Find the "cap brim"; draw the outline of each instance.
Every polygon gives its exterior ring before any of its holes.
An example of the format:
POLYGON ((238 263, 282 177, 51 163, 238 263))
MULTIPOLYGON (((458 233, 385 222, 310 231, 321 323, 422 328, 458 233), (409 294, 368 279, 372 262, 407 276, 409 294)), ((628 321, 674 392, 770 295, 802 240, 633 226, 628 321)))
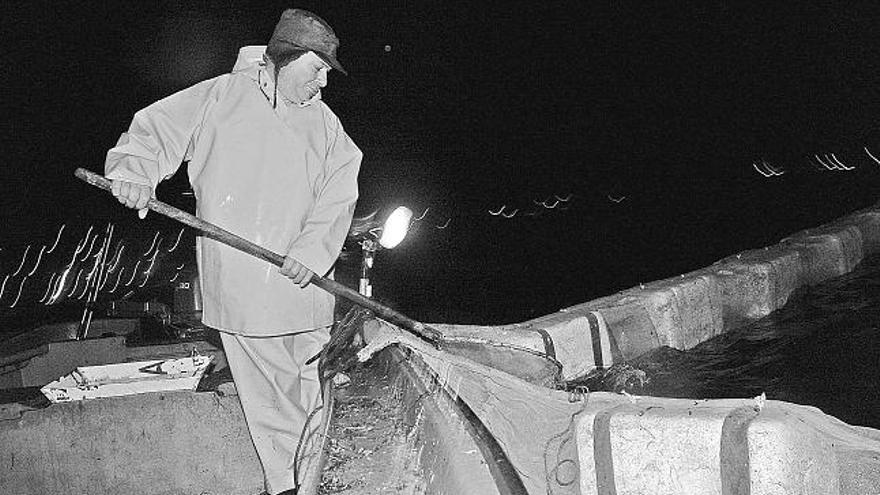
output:
POLYGON ((348 72, 344 69, 340 62, 334 58, 326 54, 313 50, 316 55, 317 55, 324 61, 334 69, 342 73, 347 76, 348 72))

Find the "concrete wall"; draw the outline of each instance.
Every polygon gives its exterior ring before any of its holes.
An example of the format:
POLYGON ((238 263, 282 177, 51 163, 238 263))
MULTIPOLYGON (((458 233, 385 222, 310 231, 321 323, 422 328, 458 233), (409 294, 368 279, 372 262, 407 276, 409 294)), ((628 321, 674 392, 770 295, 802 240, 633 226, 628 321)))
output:
POLYGON ((237 394, 181 392, 155 393, 50 405, 47 409, 25 412, 19 419, 0 421, 0 494, 60 494, 83 495, 114 494, 149 495, 255 495, 263 489, 262 473, 243 418, 237 394))
POLYGON ((563 379, 570 380, 584 375, 598 366, 606 367, 616 361, 632 358, 660 346, 685 350, 732 328, 765 316, 782 307, 796 289, 848 273, 866 256, 880 251, 880 206, 874 206, 851 214, 821 226, 796 233, 771 246, 743 251, 725 258, 707 267, 674 277, 637 286, 606 297, 586 302, 521 324, 504 326, 506 330, 542 330, 551 336, 558 359, 563 367, 563 379))
POLYGON ((880 493, 880 431, 846 425, 814 408, 777 401, 749 400, 712 400, 704 401, 642 397, 632 400, 609 394, 590 394, 589 404, 577 415, 575 436, 580 469, 580 494, 752 494, 851 495, 880 493))

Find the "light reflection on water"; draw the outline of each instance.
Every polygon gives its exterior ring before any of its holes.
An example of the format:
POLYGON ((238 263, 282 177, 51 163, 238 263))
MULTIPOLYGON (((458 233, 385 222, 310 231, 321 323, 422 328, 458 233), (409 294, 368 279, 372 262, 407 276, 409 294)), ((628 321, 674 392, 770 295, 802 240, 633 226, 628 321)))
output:
POLYGON ((687 351, 680 351, 666 347, 654 351, 629 362, 632 368, 618 370, 615 378, 613 369, 601 379, 586 384, 593 390, 614 388, 615 379, 630 378, 625 390, 643 395, 692 398, 724 398, 753 397, 765 392, 768 398, 815 406, 851 424, 874 427, 880 427, 880 290, 880 255, 865 260, 851 273, 819 285, 798 290, 783 309, 739 329, 723 334, 687 351), (632 367, 645 373, 646 383, 636 384, 632 367))

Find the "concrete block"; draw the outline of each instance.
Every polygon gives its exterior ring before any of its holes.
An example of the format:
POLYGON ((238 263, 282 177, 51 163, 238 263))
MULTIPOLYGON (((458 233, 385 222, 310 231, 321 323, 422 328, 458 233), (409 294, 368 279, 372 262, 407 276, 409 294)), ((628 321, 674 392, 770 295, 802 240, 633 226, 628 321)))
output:
POLYGON ((828 279, 848 273, 863 259, 861 231, 855 226, 841 226, 829 225, 813 229, 802 231, 780 241, 780 245, 798 250, 801 256, 803 285, 813 285, 828 279))
POLYGON ((682 350, 691 348, 723 331, 722 295, 718 279, 712 272, 695 272, 678 277, 650 283, 622 292, 623 297, 620 302, 624 304, 634 302, 644 308, 649 317, 660 344, 682 350))
POLYGON ((51 405, 45 409, 25 412, 19 419, 0 421, 0 465, 4 471, 0 479, 0 493, 9 494, 37 493, 162 495, 197 494, 257 494, 263 487, 262 472, 236 395, 221 396, 210 392, 187 392, 155 393, 51 405))
MULTIPOLYGON (((631 359, 663 345, 654 325, 651 315, 638 298, 618 294, 567 308, 561 311, 579 315, 593 314, 598 315, 603 323, 612 353, 612 360, 616 362, 620 360, 631 359)), ((590 356, 584 351, 583 356, 590 356)))
POLYGON ((721 260, 709 267, 718 277, 722 295, 723 315, 725 328, 732 328, 745 321, 761 318, 784 306, 792 292, 799 287, 802 279, 802 268, 799 250, 777 246, 772 246, 764 249, 749 250, 721 260))
POLYGON ((556 358, 562 366, 561 378, 565 381, 570 381, 581 377, 598 368, 608 368, 615 362, 612 338, 601 311, 591 311, 587 309, 568 309, 528 323, 526 328, 540 329, 547 334, 553 343, 556 358))
POLYGON ((726 494, 730 493, 822 495, 865 493, 850 491, 850 487, 876 486, 880 479, 880 441, 868 434, 809 407, 775 401, 732 399, 703 401, 638 397, 632 401, 602 398, 606 394, 590 394, 590 405, 578 414, 575 434, 580 468, 581 494, 726 494), (853 451, 862 453, 858 459, 853 457, 853 451))
POLYGON ((538 332, 530 330, 528 325, 519 324, 495 326, 468 325, 435 323, 430 323, 431 327, 441 332, 445 340, 491 344, 499 343, 520 349, 528 350, 538 353, 550 353, 547 348, 548 343, 545 337, 538 332))
POLYGON ((863 256, 880 252, 880 211, 874 210, 864 210, 845 217, 833 223, 833 225, 846 227, 853 226, 859 230, 861 236, 863 256))
POLYGON ((838 467, 835 457, 829 454, 833 451, 831 439, 814 430, 806 427, 780 409, 769 407, 756 416, 748 426, 745 438, 748 447, 747 456, 749 464, 749 485, 745 484, 745 479, 736 480, 740 485, 747 486, 751 485, 764 493, 771 493, 784 489, 786 493, 834 493, 839 491, 838 467))
POLYGON ((432 324, 442 335, 444 351, 478 362, 513 375, 528 382, 553 388, 560 380, 561 366, 556 359, 555 347, 549 335, 540 328, 529 328, 513 325, 493 327, 487 326, 432 324))

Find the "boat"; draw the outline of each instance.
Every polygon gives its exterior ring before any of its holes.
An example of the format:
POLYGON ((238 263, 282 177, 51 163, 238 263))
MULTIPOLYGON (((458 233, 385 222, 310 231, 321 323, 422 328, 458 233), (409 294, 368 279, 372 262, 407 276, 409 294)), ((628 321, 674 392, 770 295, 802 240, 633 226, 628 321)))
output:
MULTIPOLYGON (((217 334, 199 324, 198 304, 183 298, 183 304, 173 308, 158 302, 113 302, 102 308, 105 316, 89 321, 91 337, 78 339, 81 321, 44 325, 5 341, 0 348, 0 462, 6 469, 0 480, 0 493, 259 494, 263 488, 262 474, 217 334), (153 383, 135 382, 131 375, 149 376, 145 368, 161 369, 163 365, 195 357, 210 359, 211 367, 200 369, 198 387, 187 386, 158 390, 153 383), (105 378, 104 388, 94 386, 85 378, 97 374, 105 378), (130 385, 122 392, 118 391, 120 381, 130 385)), ((430 473, 427 493, 439 493, 465 481, 479 493, 492 493, 498 483, 492 471, 511 474, 503 465, 503 456, 475 418, 462 414, 462 404, 444 394, 427 394, 434 386, 427 371, 408 361, 401 349, 387 349, 373 366, 390 369, 408 423, 418 422, 418 432, 407 435, 407 449, 420 453, 418 473, 430 473), (465 460, 454 454, 465 451, 481 454, 465 460)), ((301 452, 300 493, 318 493, 326 458, 324 442, 306 442, 301 452)), ((326 435, 334 416, 332 399, 320 431, 326 435)), ((325 396, 335 395, 328 381, 325 396)))

